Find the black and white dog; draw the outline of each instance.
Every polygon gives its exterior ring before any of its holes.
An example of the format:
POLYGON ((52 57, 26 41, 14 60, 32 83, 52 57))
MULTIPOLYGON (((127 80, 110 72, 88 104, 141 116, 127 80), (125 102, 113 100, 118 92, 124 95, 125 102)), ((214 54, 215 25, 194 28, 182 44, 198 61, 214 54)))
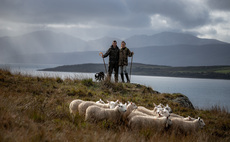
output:
POLYGON ((98 72, 100 73, 96 73, 95 76, 96 81, 100 81, 104 80, 105 75, 104 72, 98 72))

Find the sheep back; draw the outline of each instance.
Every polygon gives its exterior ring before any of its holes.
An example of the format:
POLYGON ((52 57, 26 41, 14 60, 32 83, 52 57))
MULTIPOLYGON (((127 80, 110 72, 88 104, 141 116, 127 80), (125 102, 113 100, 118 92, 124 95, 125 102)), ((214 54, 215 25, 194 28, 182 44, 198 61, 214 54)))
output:
POLYGON ((166 127, 167 122, 168 118, 166 117, 158 117, 154 116, 156 117, 150 116, 135 116, 133 117, 132 117, 129 123, 130 128, 134 130, 138 130, 147 129, 161 131, 165 129, 166 127))
POLYGON ((78 108, 79 112, 80 117, 81 116, 85 116, 86 109, 90 106, 96 104, 95 102, 89 101, 85 101, 87 102, 82 102, 79 106, 78 108))
POLYGON ((71 114, 76 114, 78 112, 78 108, 79 106, 83 101, 79 99, 75 99, 77 100, 74 100, 70 103, 69 108, 71 114))
POLYGON ((139 106, 137 110, 148 115, 155 116, 157 115, 154 110, 150 110, 142 106, 139 106))
POLYGON ((91 122, 95 122, 104 121, 102 120, 110 121, 116 123, 118 123, 121 119, 122 113, 118 111, 118 107, 114 108, 115 109, 102 108, 95 105, 94 105, 87 107, 86 113, 85 120, 91 122))

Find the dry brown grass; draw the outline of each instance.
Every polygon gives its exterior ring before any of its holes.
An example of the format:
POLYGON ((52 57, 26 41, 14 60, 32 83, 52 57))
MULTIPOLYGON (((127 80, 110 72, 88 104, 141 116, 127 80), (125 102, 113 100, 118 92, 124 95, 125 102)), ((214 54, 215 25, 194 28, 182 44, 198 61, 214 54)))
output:
POLYGON ((90 79, 81 80, 75 79, 74 80, 68 79, 63 80, 59 78, 39 77, 23 76, 19 74, 12 74, 6 70, 0 70, 0 141, 18 141, 22 142, 33 141, 125 141, 123 142, 130 141, 230 141, 230 114, 225 110, 218 107, 215 107, 209 110, 194 110, 182 107, 178 104, 170 101, 166 98, 171 94, 156 94, 151 88, 139 85, 129 84, 117 84, 105 82, 100 83, 94 82, 90 79), (153 108, 152 102, 159 103, 167 103, 171 106, 175 113, 185 116, 189 115, 193 117, 202 117, 206 123, 206 127, 197 133, 188 135, 181 134, 179 135, 168 131, 162 132, 156 132, 145 130, 136 132, 129 130, 125 125, 117 126, 107 122, 103 122, 95 124, 85 122, 83 118, 77 115, 73 123, 70 115, 68 106, 71 101, 78 98, 79 99, 96 101, 100 98, 111 100, 132 101, 139 105, 141 105, 149 108, 153 108))

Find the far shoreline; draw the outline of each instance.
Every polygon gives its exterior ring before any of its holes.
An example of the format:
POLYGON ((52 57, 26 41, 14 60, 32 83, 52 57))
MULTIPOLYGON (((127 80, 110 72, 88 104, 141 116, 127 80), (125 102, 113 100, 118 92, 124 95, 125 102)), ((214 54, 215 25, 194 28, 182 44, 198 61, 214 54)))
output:
MULTIPOLYGON (((142 64, 138 63, 134 63, 133 66, 132 71, 132 75, 145 76, 167 77, 184 78, 205 79, 215 79, 226 80, 230 80, 230 66, 198 66, 178 67, 164 66, 156 65, 142 64)), ((44 71, 65 72, 70 72, 75 73, 79 72, 84 73, 92 73, 105 72, 104 70, 104 66, 103 64, 99 64, 89 63, 90 64, 85 64, 67 65, 59 66, 52 68, 50 68, 40 69, 36 71, 44 71)), ((129 71, 129 66, 128 69, 129 71)))

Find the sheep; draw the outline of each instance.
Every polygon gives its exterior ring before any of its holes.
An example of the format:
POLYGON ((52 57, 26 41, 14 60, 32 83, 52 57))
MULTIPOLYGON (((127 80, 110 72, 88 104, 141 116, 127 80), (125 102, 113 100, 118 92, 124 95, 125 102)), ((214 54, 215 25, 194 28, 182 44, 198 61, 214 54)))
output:
POLYGON ((148 115, 156 116, 157 115, 156 111, 156 107, 152 110, 150 110, 142 106, 139 106, 137 109, 137 111, 144 113, 148 115))
POLYGON ((90 106, 93 105, 95 105, 99 107, 106 108, 110 108, 110 104, 104 104, 96 103, 92 101, 84 101, 86 102, 82 102, 79 106, 78 108, 79 112, 80 117, 81 116, 85 116, 86 109, 90 106))
POLYGON ((170 116, 170 118, 182 118, 183 120, 184 117, 174 113, 171 113, 170 116))
POLYGON ((196 119, 189 116, 187 117, 183 117, 179 115, 175 114, 174 113, 171 117, 171 114, 169 118, 172 120, 175 119, 180 119, 184 121, 194 121, 196 119))
POLYGON ((115 101, 117 102, 112 101, 108 101, 107 99, 107 103, 109 103, 110 107, 110 109, 115 108, 118 104, 119 100, 115 101))
POLYGON ((105 104, 105 103, 101 98, 100 100, 95 103, 105 104))
POLYGON ((132 130, 136 130, 149 129, 162 131, 163 130, 166 128, 168 128, 171 124, 172 126, 172 121, 168 118, 170 117, 166 117, 150 116, 144 116, 139 115, 132 117, 130 121, 129 122, 129 126, 132 130))
POLYGON ((157 106, 154 102, 153 104, 155 108, 164 108, 162 107, 163 105, 161 103, 158 105, 157 106))
POLYGON ((167 109, 169 113, 173 113, 172 112, 171 106, 170 108, 168 104, 165 105, 167 106, 162 105, 164 109, 165 107, 166 111, 167 109))
POLYGON ((157 106, 154 106, 156 107, 152 110, 150 110, 144 107, 140 106, 139 106, 137 110, 148 115, 155 116, 159 114, 160 114, 167 117, 168 116, 171 114, 168 112, 169 111, 164 108, 161 108, 157 106))
POLYGON ((171 119, 173 124, 172 126, 172 130, 176 130, 177 133, 178 131, 186 134, 188 133, 192 133, 198 131, 199 128, 203 128, 205 125, 204 121, 199 116, 198 119, 192 120, 192 119, 189 121, 185 119, 177 118, 173 118, 171 119))
POLYGON ((131 114, 132 111, 137 109, 138 108, 135 103, 131 102, 128 102, 127 109, 127 111, 123 114, 122 119, 123 122, 125 122, 130 114, 131 114))
POLYGON ((145 113, 149 115, 151 115, 156 116, 158 113, 160 108, 161 110, 162 108, 162 104, 161 103, 158 105, 157 105, 154 103, 153 102, 154 108, 153 110, 150 110, 142 106, 140 106, 138 107, 138 111, 145 113))
POLYGON ((170 116, 170 115, 169 111, 165 108, 160 108, 162 109, 157 109, 157 114, 159 114, 163 116, 167 116, 166 117, 170 116))
POLYGON ((177 114, 173 113, 170 114, 170 119, 178 118, 179 120, 179 118, 185 121, 192 121, 196 119, 189 116, 187 117, 186 118, 177 114))
POLYGON ((127 108, 127 106, 122 104, 117 104, 119 105, 112 109, 110 109, 102 108, 95 105, 90 106, 87 108, 85 117, 85 121, 92 122, 97 122, 105 120, 108 121, 116 123, 120 123, 118 122, 120 121, 123 114, 124 113, 126 112, 127 108))
POLYGON ((193 118, 189 116, 185 118, 183 118, 185 122, 186 121, 194 121, 196 119, 194 118, 193 118))
POLYGON ((128 115, 127 119, 128 121, 131 120, 132 117, 139 115, 144 116, 149 116, 146 114, 141 112, 136 109, 134 110, 128 115))
POLYGON ((70 113, 71 115, 72 113, 73 119, 78 111, 78 108, 79 106, 83 101, 79 99, 75 99, 77 100, 73 100, 70 104, 69 107, 70 113))

